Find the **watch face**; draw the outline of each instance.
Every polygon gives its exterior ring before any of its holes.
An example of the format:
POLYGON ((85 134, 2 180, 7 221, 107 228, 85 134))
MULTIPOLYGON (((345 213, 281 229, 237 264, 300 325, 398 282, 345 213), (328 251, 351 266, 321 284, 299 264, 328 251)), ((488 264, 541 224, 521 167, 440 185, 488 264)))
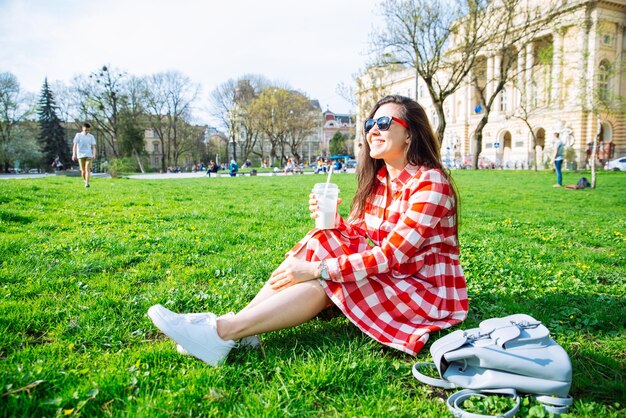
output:
POLYGON ((329 277, 326 264, 325 261, 322 261, 321 264, 321 270, 320 274, 323 279, 329 279, 329 277))

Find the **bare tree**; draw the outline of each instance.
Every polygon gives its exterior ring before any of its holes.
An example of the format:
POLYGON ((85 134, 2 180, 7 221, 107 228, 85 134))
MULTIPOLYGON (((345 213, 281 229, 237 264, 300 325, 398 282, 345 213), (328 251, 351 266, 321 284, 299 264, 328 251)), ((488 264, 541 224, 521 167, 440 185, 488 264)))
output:
POLYGON ((459 89, 474 65, 477 55, 486 41, 488 18, 484 12, 490 2, 486 0, 385 0, 380 8, 386 23, 386 28, 372 35, 374 49, 378 54, 378 60, 382 65, 397 64, 406 65, 415 69, 415 99, 418 99, 420 77, 427 87, 437 113, 437 134, 441 142, 444 136, 446 121, 444 106, 445 99, 459 89))
MULTIPOLYGON (((616 79, 621 78, 626 71, 626 65, 616 60, 611 63, 601 63, 598 84, 597 88, 593 89, 591 97, 591 110, 597 121, 597 128, 595 136, 592 140, 592 147, 590 159, 591 173, 591 187, 595 189, 597 184, 597 173, 596 162, 598 158, 598 146, 602 142, 603 130, 602 122, 611 120, 615 117, 626 114, 626 98, 608 87, 616 79)), ((610 144, 603 142, 603 146, 607 148, 601 151, 610 159, 610 144)))
MULTIPOLYGON (((385 82, 386 68, 377 66, 371 66, 364 71, 361 75, 356 78, 356 92, 355 101, 359 110, 356 116, 356 122, 361 125, 376 102, 388 94, 389 90, 385 82)), ((355 147, 355 155, 358 155, 358 147, 362 146, 363 136, 362 138, 363 130, 359 125, 356 130, 355 147)))
MULTIPOLYGON (((354 85, 352 85, 341 82, 337 85, 336 89, 336 93, 345 100, 352 105, 356 107, 358 103, 357 98, 357 90, 354 85)), ((353 74, 352 78, 358 86, 359 74, 353 74)))
POLYGON ((150 123, 161 143, 162 155, 162 170, 166 171, 166 162, 178 166, 178 160, 181 154, 193 148, 193 141, 189 142, 189 136, 180 135, 182 127, 190 120, 192 107, 199 94, 199 86, 181 73, 173 71, 151 75, 146 81, 145 108, 149 113, 150 123))
MULTIPOLYGON (((380 99, 389 93, 388 87, 386 87, 385 79, 386 69, 383 67, 377 66, 373 66, 366 69, 362 75, 356 79, 357 91, 356 101, 358 104, 358 108, 362 110, 363 114, 359 115, 361 119, 364 119, 366 115, 380 99)), ((394 67, 389 68, 393 71, 394 67)))
POLYGON ((54 92, 57 103, 59 117, 64 124, 65 135, 67 143, 71 144, 75 133, 80 131, 81 119, 81 115, 80 104, 82 101, 80 94, 73 86, 68 85, 61 81, 56 81, 49 84, 54 92))
POLYGON ((122 109, 123 91, 123 81, 126 76, 125 72, 103 66, 100 70, 91 73, 87 78, 80 76, 74 79, 74 87, 81 97, 80 106, 81 112, 96 125, 95 128, 101 133, 106 145, 98 154, 105 156, 109 150, 115 158, 119 157, 118 137, 120 126, 119 116, 122 109))
POLYGON ((0 74, 0 162, 3 166, 3 171, 8 171, 11 161, 16 157, 16 146, 15 142, 21 140, 20 126, 28 117, 35 113, 32 105, 35 101, 33 96, 22 93, 18 80, 12 73, 5 72, 0 74))
POLYGON ((78 131, 79 129, 80 112, 79 105, 81 101, 77 91, 73 88, 60 81, 50 82, 50 87, 55 93, 55 98, 57 105, 59 118, 64 122, 75 122, 75 127, 78 131))
POLYGON ((537 140, 537 135, 532 122, 534 118, 546 111, 546 107, 532 106, 530 104, 525 93, 527 89, 516 86, 515 89, 522 98, 517 105, 515 112, 510 115, 510 118, 521 120, 528 129, 531 140, 533 159, 533 168, 536 172, 538 167, 536 146, 538 145, 537 140))
POLYGON ((211 94, 211 101, 212 105, 211 112, 214 117, 219 121, 221 129, 225 129, 227 134, 226 141, 226 146, 231 143, 233 147, 233 158, 236 158, 236 134, 238 122, 236 116, 237 88, 238 80, 230 79, 217 87, 211 94))
MULTIPOLYGON (((483 131, 489 120, 490 114, 497 99, 507 84, 513 83, 523 74, 531 74, 534 68, 541 64, 543 60, 531 59, 526 61, 524 65, 518 65, 519 52, 525 50, 526 46, 533 43, 537 34, 545 29, 547 25, 553 24, 554 20, 558 15, 558 7, 556 3, 547 1, 540 5, 534 5, 524 0, 502 0, 491 3, 486 13, 492 20, 492 26, 498 29, 489 33, 489 41, 481 50, 481 55, 476 58, 476 67, 471 74, 471 81, 480 100, 481 117, 474 132, 474 136, 476 143, 476 150, 473 161, 473 168, 477 169, 479 156, 482 150, 483 131), (493 58, 493 71, 487 71, 488 63, 493 58)), ((528 92, 531 101, 528 105, 535 108, 536 92, 528 92)))
MULTIPOLYGON (((234 149, 233 156, 236 157, 236 145, 238 141, 241 148, 241 155, 243 160, 247 160, 249 156, 257 147, 257 141, 263 141, 259 136, 259 132, 254 125, 252 116, 249 111, 249 106, 264 88, 270 85, 269 81, 262 76, 250 74, 236 79, 231 79, 220 85, 211 93, 211 113, 220 123, 220 127, 228 133, 228 141, 234 149)), ((263 147, 261 142, 259 157, 263 159, 262 151, 263 147)))
POLYGON ((167 90, 165 84, 163 72, 147 77, 144 81, 144 86, 146 89, 144 96, 144 107, 148 113, 149 123, 156 136, 159 140, 161 155, 161 170, 165 173, 167 164, 169 160, 168 148, 169 144, 168 140, 170 127, 166 120, 165 115, 167 111, 165 102, 167 95, 167 90))

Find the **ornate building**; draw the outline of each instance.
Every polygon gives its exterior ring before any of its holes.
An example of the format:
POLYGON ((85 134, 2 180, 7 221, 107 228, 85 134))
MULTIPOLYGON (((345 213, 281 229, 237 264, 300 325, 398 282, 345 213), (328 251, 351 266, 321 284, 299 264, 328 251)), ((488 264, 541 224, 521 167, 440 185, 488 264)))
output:
POLYGON ((327 109, 323 114, 324 125, 322 131, 322 143, 321 152, 317 155, 330 157, 329 146, 329 142, 336 132, 340 132, 347 138, 346 145, 348 150, 354 149, 355 127, 355 119, 354 115, 335 113, 327 109))
MULTIPOLYGON (((624 105, 626 97, 626 42, 624 29, 626 21, 626 0, 559 0, 559 18, 535 31, 532 41, 512 46, 515 74, 496 97, 483 136, 480 160, 484 165, 514 168, 525 168, 536 164, 540 167, 546 167, 552 155, 553 133, 559 132, 568 146, 566 154, 569 168, 584 167, 588 161, 587 149, 594 139, 599 140, 598 157, 600 161, 626 154, 626 117, 624 105)), ((484 110, 475 84, 482 82, 488 96, 503 56, 486 52, 479 56, 471 73, 457 91, 444 101, 444 110, 447 124, 442 144, 442 158, 451 165, 465 165, 472 160, 477 150, 474 132, 484 110)), ((363 98, 374 91, 415 97, 425 108, 433 126, 437 126, 437 115, 423 80, 416 79, 414 68, 389 68, 369 69, 361 78, 361 84, 368 87, 358 92, 360 103, 372 104, 363 98), (374 78, 372 71, 378 72, 374 78)), ((362 118, 370 109, 359 107, 357 125, 362 126, 362 118)), ((355 149, 363 139, 363 131, 358 129, 355 149)))

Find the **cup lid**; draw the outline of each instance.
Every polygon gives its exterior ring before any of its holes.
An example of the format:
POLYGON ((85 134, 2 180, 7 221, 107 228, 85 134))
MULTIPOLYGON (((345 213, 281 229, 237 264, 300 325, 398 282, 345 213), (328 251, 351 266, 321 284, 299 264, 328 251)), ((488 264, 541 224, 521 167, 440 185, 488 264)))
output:
POLYGON ((314 189, 323 189, 327 187, 329 188, 327 189, 333 189, 338 188, 337 184, 332 183, 328 183, 328 186, 327 183, 318 183, 314 185, 314 189))

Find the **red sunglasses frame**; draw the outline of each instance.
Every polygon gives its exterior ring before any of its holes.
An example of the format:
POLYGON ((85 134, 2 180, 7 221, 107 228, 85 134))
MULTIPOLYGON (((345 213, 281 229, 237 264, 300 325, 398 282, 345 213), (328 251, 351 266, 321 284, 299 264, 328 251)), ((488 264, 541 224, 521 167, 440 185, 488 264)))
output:
MULTIPOLYGON (((368 133, 374 126, 374 125, 379 126, 379 130, 384 131, 388 130, 391 124, 391 122, 387 129, 380 129, 380 127, 378 124, 378 120, 384 117, 386 117, 382 116, 376 119, 371 118, 366 120, 365 123, 366 123, 370 120, 374 121, 374 124, 369 130, 365 130, 365 133, 368 133)), ((407 129, 409 128, 408 123, 405 121, 394 116, 388 117, 390 116, 386 116, 387 117, 391 119, 393 121, 395 121, 407 129)))

